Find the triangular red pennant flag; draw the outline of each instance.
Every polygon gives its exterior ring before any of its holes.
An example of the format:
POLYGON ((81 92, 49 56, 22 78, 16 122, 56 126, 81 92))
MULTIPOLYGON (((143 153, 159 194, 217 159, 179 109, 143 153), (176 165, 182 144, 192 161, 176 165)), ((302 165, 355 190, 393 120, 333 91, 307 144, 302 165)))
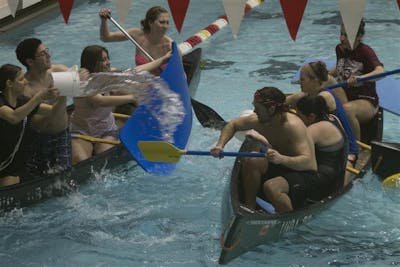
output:
POLYGON ((397 2, 400 10, 400 0, 397 0, 397 2))
POLYGON ((305 8, 307 4, 307 0, 280 0, 281 6, 291 38, 295 41, 300 24, 304 13, 305 8))
POLYGON ((67 25, 68 23, 69 17, 73 6, 74 0, 58 0, 59 4, 64 20, 67 25))
POLYGON ((177 29, 180 34, 181 30, 184 20, 187 10, 190 0, 168 0, 169 7, 171 11, 174 22, 177 29))

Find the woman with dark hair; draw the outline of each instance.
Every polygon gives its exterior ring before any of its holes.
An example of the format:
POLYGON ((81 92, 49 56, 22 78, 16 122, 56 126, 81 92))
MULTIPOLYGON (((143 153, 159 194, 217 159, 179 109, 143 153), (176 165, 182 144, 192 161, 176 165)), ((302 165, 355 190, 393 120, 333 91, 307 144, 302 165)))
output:
POLYGON ((296 93, 287 97, 286 101, 289 106, 295 108, 299 99, 305 96, 314 96, 318 95, 324 98, 325 102, 326 102, 329 113, 335 114, 339 119, 347 134, 349 143, 349 152, 348 159, 350 167, 354 167, 358 157, 359 149, 357 144, 357 140, 347 114, 339 98, 330 90, 323 90, 324 87, 336 83, 333 77, 329 75, 325 63, 321 61, 307 63, 303 66, 300 73, 300 78, 299 82, 301 87, 301 92, 296 93))
POLYGON ((10 64, 6 64, 0 67, 0 148, 0 187, 19 183, 21 176, 26 174, 25 166, 25 162, 27 150, 27 146, 31 143, 32 139, 31 131, 28 126, 33 115, 37 113, 40 114, 49 114, 52 110, 51 105, 41 104, 42 101, 52 99, 57 97, 57 90, 52 88, 38 92, 30 99, 23 94, 28 83, 21 68, 10 64))
MULTIPOLYGON (((171 55, 171 45, 172 39, 166 35, 166 33, 169 27, 169 16, 168 12, 165 8, 158 6, 154 6, 147 11, 146 16, 141 22, 142 28, 131 28, 127 30, 127 33, 155 60, 151 62, 139 49, 136 50, 135 61, 137 67, 136 70, 140 71, 144 70, 151 71, 154 75, 158 75, 162 72, 162 67, 168 60, 171 55), (141 65, 145 65, 142 70, 141 65)), ((99 15, 101 19, 100 32, 101 41, 108 42, 124 41, 128 38, 121 32, 109 32, 107 24, 107 20, 111 15, 111 10, 107 9, 101 9, 99 15)))
POLYGON ((340 42, 336 47, 336 53, 337 59, 336 66, 329 72, 336 78, 338 82, 346 82, 350 85, 345 88, 333 89, 334 93, 339 97, 349 117, 356 138, 359 140, 361 136, 360 129, 360 123, 364 123, 369 121, 374 117, 378 110, 379 100, 376 91, 376 85, 375 81, 368 81, 358 85, 357 78, 363 78, 384 72, 384 68, 382 64, 372 48, 361 42, 365 32, 365 23, 362 19, 353 46, 351 46, 346 33, 344 25, 341 25, 340 38, 340 42))
MULTIPOLYGON (((74 97, 74 110, 71 116, 72 146, 72 157, 73 165, 103 151, 110 149, 114 145, 106 143, 95 143, 75 137, 80 134, 104 139, 119 140, 118 128, 112 113, 114 107, 120 105, 131 103, 135 103, 135 99, 132 94, 122 95, 97 94, 89 97, 74 97)), ((81 66, 80 75, 82 80, 87 80, 90 73, 103 72, 107 72, 111 71, 108 50, 102 46, 94 45, 85 47, 81 55, 81 66)))
POLYGON ((336 190, 340 189, 343 185, 348 151, 347 138, 338 118, 333 115, 328 113, 328 109, 325 101, 323 97, 319 96, 306 96, 300 99, 297 103, 297 113, 307 127, 307 131, 313 140, 315 147, 315 152, 318 168, 318 175, 313 179, 307 180, 309 191, 309 198, 313 200, 319 200, 328 196, 336 190))

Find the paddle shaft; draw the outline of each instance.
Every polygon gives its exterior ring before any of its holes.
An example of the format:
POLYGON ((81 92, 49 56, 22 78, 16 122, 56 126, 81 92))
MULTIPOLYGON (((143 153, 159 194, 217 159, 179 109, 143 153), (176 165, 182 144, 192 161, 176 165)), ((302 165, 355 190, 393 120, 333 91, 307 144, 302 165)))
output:
POLYGON ((143 49, 136 41, 132 36, 130 36, 128 32, 126 32, 124 28, 116 21, 110 16, 109 17, 110 21, 128 38, 142 53, 152 61, 154 61, 154 58, 143 49))
POLYGON ((100 138, 95 137, 86 135, 78 134, 76 135, 72 135, 72 137, 81 139, 87 141, 95 143, 102 143, 116 145, 120 144, 120 141, 116 140, 100 138))
MULTIPOLYGON (((359 78, 358 77, 357 82, 362 82, 376 79, 390 75, 398 73, 400 73, 400 69, 396 69, 394 70, 385 72, 373 75, 367 77, 359 78)), ((345 82, 340 82, 342 83, 339 83, 327 86, 324 88, 323 89, 327 90, 336 88, 341 87, 347 87, 349 83, 345 82)))
MULTIPOLYGON (((235 156, 250 157, 265 157, 266 155, 265 153, 247 152, 221 152, 220 155, 221 157, 226 156, 237 157, 235 156)), ((185 151, 184 155, 198 155, 209 156, 211 155, 210 151, 185 151)))

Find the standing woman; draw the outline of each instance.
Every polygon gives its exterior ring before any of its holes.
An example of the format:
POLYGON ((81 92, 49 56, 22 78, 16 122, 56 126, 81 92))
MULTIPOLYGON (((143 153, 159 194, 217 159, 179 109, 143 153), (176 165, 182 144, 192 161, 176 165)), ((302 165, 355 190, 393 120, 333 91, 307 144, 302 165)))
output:
POLYGON ((33 114, 50 114, 52 106, 40 103, 45 100, 50 100, 57 97, 57 90, 53 88, 39 91, 31 98, 24 96, 25 89, 28 83, 21 68, 10 64, 6 64, 0 67, 0 154, 0 187, 15 184, 20 182, 20 176, 27 174, 25 170, 25 160, 27 156, 27 148, 31 143, 33 139, 29 125, 33 114))
MULTIPOLYGON (((155 60, 151 62, 139 49, 136 50, 135 59, 136 66, 146 65, 143 70, 140 66, 135 69, 139 71, 145 70, 150 71, 155 75, 159 75, 161 73, 163 66, 168 60, 171 55, 171 45, 172 39, 166 35, 166 33, 169 27, 169 16, 168 12, 165 8, 158 6, 154 6, 147 11, 146 16, 141 22, 141 29, 137 28, 131 28, 127 30, 127 33, 155 60)), ((128 38, 121 32, 110 32, 108 29, 107 20, 111 15, 111 11, 108 9, 100 9, 99 14, 101 19, 100 32, 100 37, 102 41, 107 42, 125 41, 128 38)))
POLYGON ((380 61, 372 48, 361 42, 365 32, 365 22, 362 20, 360 24, 354 44, 352 49, 343 24, 341 25, 340 42, 336 47, 336 53, 337 59, 336 66, 329 72, 340 82, 346 82, 350 85, 343 90, 342 88, 334 89, 335 94, 339 97, 347 113, 356 137, 359 140, 361 136, 360 129, 360 123, 364 123, 369 121, 374 117, 378 110, 379 100, 376 91, 376 85, 375 81, 365 82, 361 84, 357 84, 357 78, 363 78, 384 72, 383 64, 380 61))
MULTIPOLYGON (((98 154, 115 146, 107 143, 97 143, 84 140, 77 137, 80 134, 100 138, 112 140, 119 140, 118 128, 112 113, 114 106, 130 103, 136 103, 133 94, 121 95, 98 94, 90 97, 74 97, 74 110, 71 116, 72 146, 72 157, 73 165, 88 158, 93 155, 98 154)), ((90 73, 101 72, 107 72, 111 71, 109 54, 107 49, 101 46, 95 45, 90 45, 83 49, 81 56, 81 66, 80 75, 82 80, 87 80, 90 73)))

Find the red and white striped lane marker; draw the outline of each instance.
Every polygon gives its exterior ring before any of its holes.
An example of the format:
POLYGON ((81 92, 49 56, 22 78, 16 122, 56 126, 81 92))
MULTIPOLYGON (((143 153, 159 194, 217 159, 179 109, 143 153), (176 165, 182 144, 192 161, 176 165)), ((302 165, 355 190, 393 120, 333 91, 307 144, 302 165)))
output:
MULTIPOLYGON (((179 49, 181 50, 182 54, 186 54, 194 47, 224 27, 228 24, 228 20, 226 15, 224 15, 203 29, 186 40, 178 45, 179 49)), ((253 8, 259 5, 264 1, 262 0, 248 0, 246 3, 244 11, 245 15, 246 14, 253 8)))

